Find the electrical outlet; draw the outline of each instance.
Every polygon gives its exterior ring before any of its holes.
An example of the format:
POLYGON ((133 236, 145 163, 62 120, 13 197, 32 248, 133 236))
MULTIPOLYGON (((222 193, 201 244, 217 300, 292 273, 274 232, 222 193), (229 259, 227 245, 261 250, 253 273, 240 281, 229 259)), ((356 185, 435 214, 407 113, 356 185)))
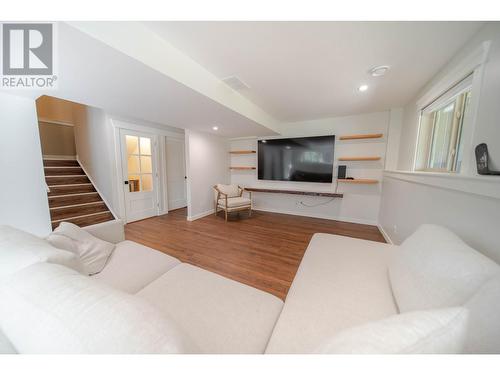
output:
POLYGON ((398 230, 398 226, 397 225, 393 225, 393 230, 394 234, 397 234, 398 230))

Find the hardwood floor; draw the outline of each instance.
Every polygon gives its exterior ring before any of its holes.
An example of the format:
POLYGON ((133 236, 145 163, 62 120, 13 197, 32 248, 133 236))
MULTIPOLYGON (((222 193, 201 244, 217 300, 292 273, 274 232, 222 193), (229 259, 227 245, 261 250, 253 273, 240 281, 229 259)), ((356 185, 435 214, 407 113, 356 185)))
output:
POLYGON ((318 232, 336 234, 382 242, 386 242, 376 226, 365 225, 336 221, 257 211, 253 211, 252 216, 248 217, 247 213, 231 214, 227 224, 220 213, 218 217, 211 215, 192 222, 186 220, 186 209, 179 209, 164 215, 125 225, 126 238, 162 251, 181 260, 273 294, 284 300, 304 253, 313 234, 318 232))

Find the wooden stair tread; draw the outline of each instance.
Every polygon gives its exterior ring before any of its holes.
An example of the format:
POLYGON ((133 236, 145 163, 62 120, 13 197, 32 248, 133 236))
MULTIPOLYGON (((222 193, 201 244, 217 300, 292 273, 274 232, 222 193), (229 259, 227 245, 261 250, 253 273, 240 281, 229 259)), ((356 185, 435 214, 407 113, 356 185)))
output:
POLYGON ((49 207, 52 208, 61 207, 80 204, 90 203, 101 202, 102 200, 100 196, 96 191, 91 193, 81 194, 75 194, 49 197, 49 207))
POLYGON ((90 183, 90 181, 86 175, 83 175, 79 176, 46 176, 46 182, 49 187, 55 185, 66 185, 77 184, 90 183))
POLYGON ((75 175, 86 175, 81 167, 44 167, 44 172, 46 176, 75 175))
POLYGON ((94 192, 96 191, 92 184, 88 184, 84 185, 78 185, 60 186, 56 186, 50 187, 50 191, 48 194, 49 197, 53 196, 62 195, 76 194, 94 192))
POLYGON ((104 222, 114 220, 113 215, 109 212, 102 212, 104 213, 99 213, 91 215, 64 220, 52 222, 52 229, 55 229, 59 225, 61 221, 65 221, 70 222, 81 227, 83 227, 104 222))
POLYGON ((58 160, 44 159, 43 162, 44 167, 79 167, 78 161, 76 160, 58 160))
POLYGON ((109 210, 103 201, 99 202, 88 204, 80 206, 76 206, 57 208, 50 209, 51 221, 60 220, 64 220, 65 218, 69 218, 74 217, 91 214, 102 212, 109 211, 109 210))

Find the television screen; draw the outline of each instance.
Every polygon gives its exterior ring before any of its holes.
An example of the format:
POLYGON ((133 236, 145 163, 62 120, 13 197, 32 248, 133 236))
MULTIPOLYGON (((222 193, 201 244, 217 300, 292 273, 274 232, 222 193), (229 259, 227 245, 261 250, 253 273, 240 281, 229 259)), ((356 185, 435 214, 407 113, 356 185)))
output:
POLYGON ((258 143, 258 179, 263 180, 296 181, 311 182, 332 182, 334 146, 335 136, 323 136, 259 140, 258 143))

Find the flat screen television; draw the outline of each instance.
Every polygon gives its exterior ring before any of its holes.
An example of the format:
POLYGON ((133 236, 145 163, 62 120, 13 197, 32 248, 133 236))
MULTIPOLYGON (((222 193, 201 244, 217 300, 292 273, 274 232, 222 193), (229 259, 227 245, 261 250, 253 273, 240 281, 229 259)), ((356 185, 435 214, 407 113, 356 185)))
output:
POLYGON ((333 176, 333 162, 335 135, 323 136, 258 140, 258 180, 264 180, 293 181, 331 183, 333 176))

